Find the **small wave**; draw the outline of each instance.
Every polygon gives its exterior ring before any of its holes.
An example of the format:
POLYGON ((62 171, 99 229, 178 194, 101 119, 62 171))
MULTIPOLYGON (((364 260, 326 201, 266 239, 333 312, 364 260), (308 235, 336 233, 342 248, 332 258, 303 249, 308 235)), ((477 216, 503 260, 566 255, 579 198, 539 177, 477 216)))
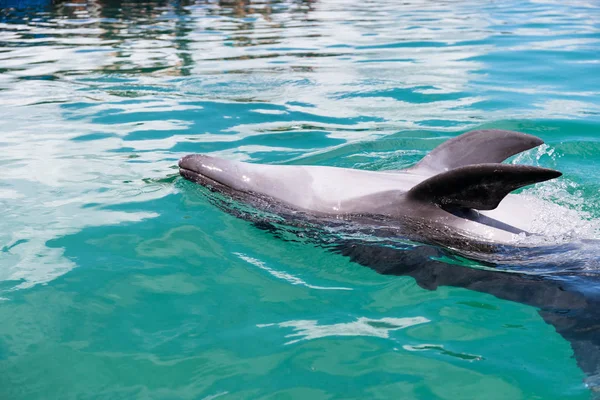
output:
POLYGON ((403 348, 408 351, 428 351, 432 350, 442 354, 450 356, 468 361, 479 361, 484 359, 483 356, 464 353, 460 353, 451 351, 445 349, 443 345, 427 344, 422 344, 418 345, 404 345, 403 348))
POLYGON ((236 252, 234 254, 243 260, 267 272, 276 278, 284 280, 294 285, 299 285, 304 286, 311 289, 324 290, 344 290, 348 291, 353 290, 352 288, 342 287, 338 287, 322 286, 312 285, 297 277, 285 272, 278 271, 269 267, 263 262, 255 258, 236 252))

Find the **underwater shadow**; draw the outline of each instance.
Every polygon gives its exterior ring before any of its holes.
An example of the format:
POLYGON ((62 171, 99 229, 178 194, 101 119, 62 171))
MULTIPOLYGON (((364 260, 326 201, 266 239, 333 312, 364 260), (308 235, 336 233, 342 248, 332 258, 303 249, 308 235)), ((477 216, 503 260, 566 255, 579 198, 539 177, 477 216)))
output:
POLYGON ((435 290, 441 286, 452 286, 489 294, 501 299, 517 302, 539 308, 539 314, 547 324, 551 324, 562 337, 570 342, 578 365, 588 377, 586 384, 595 391, 600 390, 600 290, 600 276, 582 271, 554 276, 548 275, 535 275, 494 269, 499 266, 487 262, 482 269, 462 265, 451 261, 456 257, 450 251, 429 245, 419 245, 406 250, 358 241, 349 241, 330 246, 330 250, 347 257, 352 261, 372 269, 380 274, 413 277, 419 286, 427 290, 435 290), (451 264, 441 260, 450 260, 451 264))

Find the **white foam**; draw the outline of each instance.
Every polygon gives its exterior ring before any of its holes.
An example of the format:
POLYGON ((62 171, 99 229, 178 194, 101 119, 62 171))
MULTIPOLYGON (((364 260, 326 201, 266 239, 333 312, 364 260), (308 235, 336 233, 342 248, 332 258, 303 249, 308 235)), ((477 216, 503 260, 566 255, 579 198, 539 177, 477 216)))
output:
MULTIPOLYGON (((515 235, 515 243, 536 245, 545 244, 558 244, 587 239, 600 239, 600 222, 588 209, 598 208, 590 206, 590 202, 596 203, 599 199, 586 199, 583 194, 578 184, 565 177, 545 182, 534 186, 526 190, 520 195, 527 210, 533 218, 529 231, 535 236, 515 235)), ((553 148, 545 144, 533 150, 519 154, 513 159, 513 164, 529 164, 538 165, 545 159, 550 158, 552 164, 556 163, 558 156, 553 148)))

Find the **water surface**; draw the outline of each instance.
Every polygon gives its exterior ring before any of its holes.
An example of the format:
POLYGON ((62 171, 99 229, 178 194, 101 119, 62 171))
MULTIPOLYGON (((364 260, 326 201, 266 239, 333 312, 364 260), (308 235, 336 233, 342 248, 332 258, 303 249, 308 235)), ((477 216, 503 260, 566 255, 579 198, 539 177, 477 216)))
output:
POLYGON ((245 1, 0 0, 0 251, 0 399, 63 399, 420 398, 577 399, 591 396, 569 343, 539 316, 537 308, 460 288, 423 289, 410 277, 385 276, 303 241, 283 240, 217 209, 194 185, 179 178, 175 163, 184 154, 201 152, 238 160, 266 163, 326 165, 378 170, 408 167, 448 137, 476 128, 512 129, 541 136, 547 144, 518 161, 562 170, 564 177, 529 192, 571 209, 576 218, 551 217, 540 223, 552 233, 593 236, 586 221, 598 219, 600 162, 600 6, 594 1, 361 1, 313 0, 245 1))

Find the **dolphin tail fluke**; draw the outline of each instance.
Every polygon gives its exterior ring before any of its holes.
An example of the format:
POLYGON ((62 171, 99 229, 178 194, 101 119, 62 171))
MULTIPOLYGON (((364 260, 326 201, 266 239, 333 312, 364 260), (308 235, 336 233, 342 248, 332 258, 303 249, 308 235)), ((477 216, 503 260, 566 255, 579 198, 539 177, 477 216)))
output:
POLYGON ((442 207, 450 207, 471 208, 481 210, 490 210, 495 209, 505 196, 518 188, 556 178, 562 175, 559 171, 531 166, 500 164, 480 164, 457 168, 436 175, 420 183, 407 192, 407 199, 432 203, 442 207))
POLYGON ((543 144, 542 140, 535 136, 514 131, 489 129, 491 130, 477 130, 468 132, 448 140, 435 148, 411 169, 417 172, 429 174, 434 174, 469 165, 485 163, 500 163, 512 156, 543 144))

